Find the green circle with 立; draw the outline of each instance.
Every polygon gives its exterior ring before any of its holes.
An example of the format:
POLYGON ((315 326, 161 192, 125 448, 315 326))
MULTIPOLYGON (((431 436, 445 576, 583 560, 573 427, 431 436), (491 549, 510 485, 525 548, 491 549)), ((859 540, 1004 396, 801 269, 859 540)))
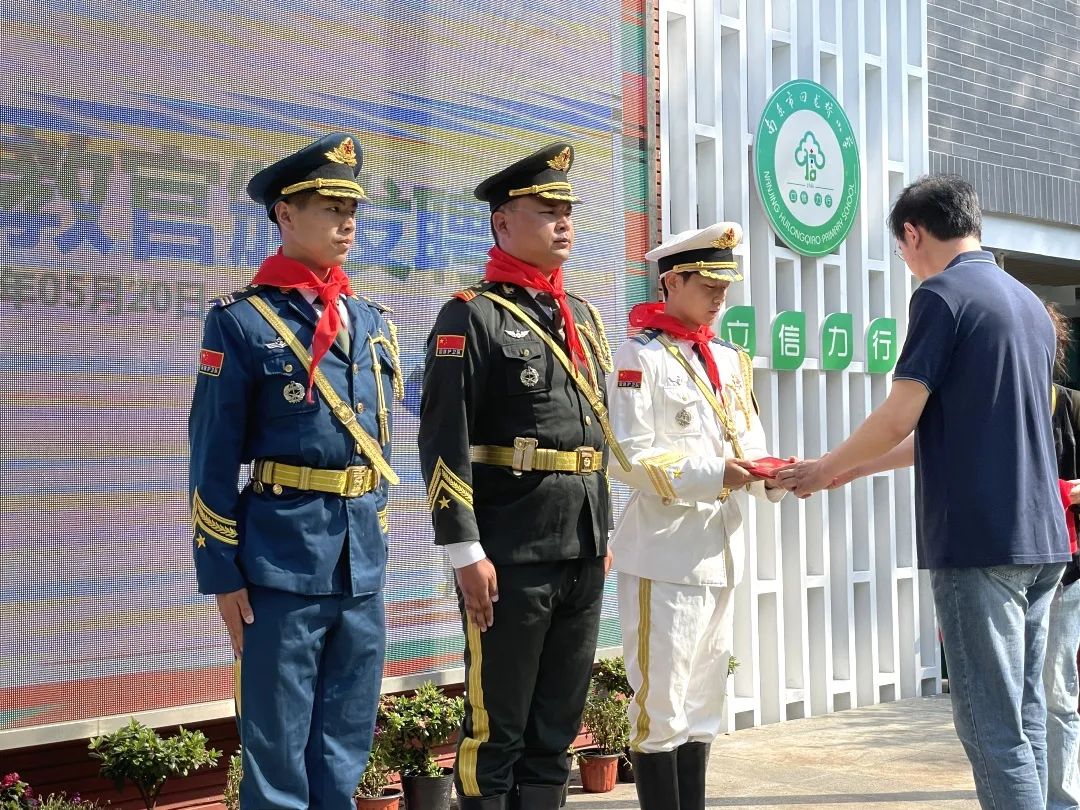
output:
POLYGON ((754 167, 760 200, 774 230, 789 247, 802 255, 821 256, 834 252, 849 234, 857 217, 861 188, 860 158, 854 132, 844 111, 828 89, 812 81, 797 79, 783 85, 771 96, 762 113, 754 143, 754 167), (819 198, 826 204, 813 204, 819 198))

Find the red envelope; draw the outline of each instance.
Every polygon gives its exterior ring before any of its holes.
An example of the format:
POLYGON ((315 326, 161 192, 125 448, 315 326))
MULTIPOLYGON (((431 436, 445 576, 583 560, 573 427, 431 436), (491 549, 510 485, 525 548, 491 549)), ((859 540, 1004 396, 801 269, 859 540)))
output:
POLYGON ((769 456, 751 460, 745 467, 753 474, 760 477, 771 479, 775 478, 777 470, 792 463, 785 459, 769 456))

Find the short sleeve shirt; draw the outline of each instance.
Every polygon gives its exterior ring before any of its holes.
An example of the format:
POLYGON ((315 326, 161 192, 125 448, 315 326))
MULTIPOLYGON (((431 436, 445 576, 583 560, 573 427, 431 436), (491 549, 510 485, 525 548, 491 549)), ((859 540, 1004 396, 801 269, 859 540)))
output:
POLYGON ((966 567, 1063 562, 1069 559, 1069 545, 1058 491, 1051 419, 1051 386, 1055 332, 1043 305, 1032 292, 996 266, 990 253, 978 251, 959 254, 944 271, 923 282, 910 299, 908 335, 893 377, 922 383, 931 393, 915 431, 916 518, 920 567, 926 568, 966 567))

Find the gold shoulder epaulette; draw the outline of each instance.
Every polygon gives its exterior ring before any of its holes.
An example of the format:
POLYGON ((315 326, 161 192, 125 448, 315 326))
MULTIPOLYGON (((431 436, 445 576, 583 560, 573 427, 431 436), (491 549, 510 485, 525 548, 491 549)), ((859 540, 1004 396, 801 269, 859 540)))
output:
POLYGON ((371 299, 363 295, 358 295, 357 297, 382 313, 386 313, 393 314, 395 310, 371 299))
POLYGON ((245 298, 249 297, 259 291, 261 285, 249 285, 238 290, 211 300, 210 303, 212 307, 226 307, 245 298))
POLYGON ((495 286, 494 282, 484 282, 454 293, 453 297, 466 302, 470 302, 487 290, 495 286))

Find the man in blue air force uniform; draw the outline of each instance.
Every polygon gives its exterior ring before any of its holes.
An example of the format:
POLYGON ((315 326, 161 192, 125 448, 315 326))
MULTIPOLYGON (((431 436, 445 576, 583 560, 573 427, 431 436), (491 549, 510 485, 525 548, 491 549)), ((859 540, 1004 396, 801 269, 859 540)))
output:
POLYGON ((353 294, 342 266, 354 239, 356 203, 366 197, 355 179, 361 168, 361 149, 350 135, 328 135, 257 174, 247 186, 250 197, 263 205, 281 232, 282 248, 265 260, 248 288, 215 301, 207 314, 189 423, 193 547, 200 592, 215 595, 237 656, 237 710, 243 748, 243 779, 239 795, 242 808, 352 808, 351 796, 368 759, 383 667, 384 643, 383 587, 387 549, 387 486, 398 481, 389 465, 391 397, 402 392, 395 331, 379 306, 353 294), (238 489, 238 476, 248 463, 251 477, 238 489))

